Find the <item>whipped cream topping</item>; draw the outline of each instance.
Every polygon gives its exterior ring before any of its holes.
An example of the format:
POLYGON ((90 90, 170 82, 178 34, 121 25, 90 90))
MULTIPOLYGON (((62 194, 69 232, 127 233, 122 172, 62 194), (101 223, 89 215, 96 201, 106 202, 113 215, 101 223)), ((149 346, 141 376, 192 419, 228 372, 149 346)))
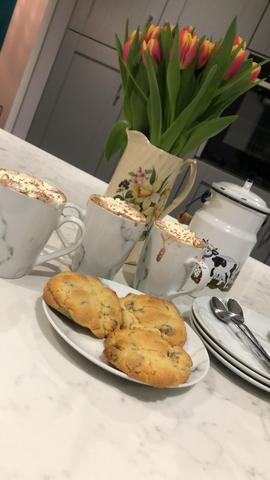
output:
POLYGON ((65 194, 56 188, 46 182, 39 179, 35 177, 25 173, 16 171, 4 169, 0 169, 0 186, 8 187, 29 197, 42 201, 46 203, 50 203, 61 204, 66 202, 66 198, 65 194))
POLYGON ((90 196, 89 200, 93 202, 111 212, 119 216, 122 216, 128 218, 133 221, 137 223, 146 223, 146 218, 142 213, 138 211, 132 206, 123 200, 119 199, 120 198, 105 197, 95 194, 90 196))
POLYGON ((206 246, 205 242, 197 237, 195 233, 190 230, 187 225, 181 224, 175 221, 171 220, 156 220, 155 224, 161 231, 164 234, 169 238, 173 239, 180 243, 186 244, 198 248, 205 248, 206 246))

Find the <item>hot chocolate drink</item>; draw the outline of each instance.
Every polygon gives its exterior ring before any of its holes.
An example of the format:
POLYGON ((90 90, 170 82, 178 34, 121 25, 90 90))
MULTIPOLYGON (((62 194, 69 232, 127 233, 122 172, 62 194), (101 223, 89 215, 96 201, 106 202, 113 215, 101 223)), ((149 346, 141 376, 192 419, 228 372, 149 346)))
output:
POLYGON ((29 197, 34 198, 41 201, 46 203, 50 203, 61 204, 66 202, 66 198, 65 194, 56 188, 46 182, 39 179, 35 177, 25 173, 16 171, 4 169, 0 169, 0 186, 8 187, 12 189, 29 197))
POLYGON ((136 209, 126 202, 117 198, 108 197, 104 197, 99 195, 93 194, 95 195, 91 195, 89 200, 92 202, 116 215, 125 217, 136 223, 145 223, 146 221, 145 216, 140 212, 136 210, 136 209))

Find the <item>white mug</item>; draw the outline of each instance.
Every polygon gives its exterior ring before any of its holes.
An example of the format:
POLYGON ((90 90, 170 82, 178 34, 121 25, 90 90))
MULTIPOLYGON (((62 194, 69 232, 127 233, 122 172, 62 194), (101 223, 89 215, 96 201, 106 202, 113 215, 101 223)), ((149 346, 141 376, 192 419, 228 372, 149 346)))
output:
POLYGON ((70 216, 64 216, 63 211, 66 206, 78 209, 78 207, 72 204, 67 204, 65 195, 59 190, 55 189, 48 184, 31 176, 17 172, 6 170, 7 180, 4 174, 2 168, 0 178, 0 277, 7 278, 18 278, 28 273, 34 267, 59 257, 70 253, 80 246, 85 228, 84 224, 80 219, 70 216), (40 254, 54 230, 60 228, 63 224, 69 222, 77 225, 80 233, 72 244, 48 254, 40 254), (22 176, 24 182, 28 185, 41 186, 51 192, 55 192, 58 197, 57 199, 47 197, 41 193, 38 194, 34 191, 29 193, 24 185, 20 186, 19 182, 12 184, 11 175, 22 176))
POLYGON ((99 195, 91 195, 88 202, 83 218, 84 218, 86 230, 81 247, 72 255, 72 270, 87 274, 95 275, 103 278, 112 279, 122 266, 142 234, 145 228, 145 219, 144 215, 138 212, 131 206, 119 200, 110 198, 103 197, 99 195), (129 213, 122 212, 122 213, 104 206, 107 201, 113 202, 117 210, 119 204, 125 205, 129 213))
MULTIPOLYGON (((164 235, 164 231, 160 226, 165 220, 155 222, 148 238, 141 253, 137 267, 135 277, 134 287, 142 292, 167 298, 172 298, 202 289, 208 283, 210 276, 209 269, 201 257, 202 247, 200 243, 196 246, 178 240, 170 236, 164 235)), ((170 223, 180 225, 177 221, 171 220, 170 223)), ((185 229, 184 225, 180 228, 185 229)))

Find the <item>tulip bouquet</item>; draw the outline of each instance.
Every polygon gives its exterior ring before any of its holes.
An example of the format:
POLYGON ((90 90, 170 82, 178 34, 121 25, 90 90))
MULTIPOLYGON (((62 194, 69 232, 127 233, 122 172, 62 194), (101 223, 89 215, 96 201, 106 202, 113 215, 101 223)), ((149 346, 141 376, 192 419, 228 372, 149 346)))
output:
POLYGON ((187 26, 179 31, 178 25, 165 24, 164 26, 146 25, 141 31, 139 27, 129 34, 127 21, 123 45, 116 35, 116 40, 123 91, 123 118, 114 125, 108 137, 104 153, 107 160, 114 153, 125 149, 127 138, 126 129, 137 130, 145 134, 152 144, 177 156, 184 157, 205 141, 230 125, 238 117, 234 115, 222 116, 225 109, 242 94, 256 85, 259 81, 257 77, 262 67, 247 56, 246 43, 236 32, 236 19, 234 19, 223 39, 215 42, 204 36, 200 38, 192 26, 187 26))

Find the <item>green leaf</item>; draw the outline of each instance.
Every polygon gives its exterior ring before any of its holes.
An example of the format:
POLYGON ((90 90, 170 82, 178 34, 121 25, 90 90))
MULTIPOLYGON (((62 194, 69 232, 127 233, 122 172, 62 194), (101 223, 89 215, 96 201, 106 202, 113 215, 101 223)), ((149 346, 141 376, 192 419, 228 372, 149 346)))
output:
POLYGON ((147 109, 149 122, 150 134, 150 142, 154 145, 159 146, 160 142, 162 125, 162 112, 160 94, 155 70, 154 61, 147 51, 145 53, 145 57, 147 66, 146 69, 148 78, 150 94, 148 100, 147 109))
POLYGON ((215 96, 219 96, 219 98, 225 92, 232 89, 236 85, 241 81, 243 80, 247 80, 248 82, 251 73, 253 69, 252 64, 252 59, 250 59, 245 62, 244 63, 239 70, 230 80, 224 81, 224 85, 223 85, 216 91, 215 96))
POLYGON ((113 196, 114 199, 118 199, 124 201, 125 199, 123 198, 125 197, 119 194, 113 196))
POLYGON ((205 118, 208 114, 208 119, 211 119, 218 116, 223 113, 224 110, 230 105, 240 96, 251 89, 255 87, 254 86, 259 84, 261 80, 255 80, 257 81, 248 82, 245 87, 235 93, 221 102, 219 101, 212 106, 211 105, 209 109, 210 110, 205 113, 205 118))
POLYGON ((135 35, 131 43, 131 44, 128 56, 127 65, 129 69, 132 73, 133 67, 137 65, 141 58, 141 46, 142 40, 141 42, 140 37, 139 26, 136 31, 135 35))
MULTIPOLYGON (((135 78, 127 66, 127 70, 130 80, 133 84, 138 93, 139 93, 144 101, 147 102, 148 99, 146 95, 140 85, 138 81, 136 80, 138 80, 137 76, 135 80, 135 78)), ((142 71, 142 64, 140 64, 138 70, 138 71, 142 71)), ((141 72, 140 75, 141 80, 143 75, 141 72)), ((144 83, 143 87, 145 87, 147 83, 143 82, 144 83)))
POLYGON ((173 36, 169 25, 166 25, 163 29, 162 27, 159 37, 159 42, 161 46, 161 48, 163 60, 166 66, 169 62, 170 58, 170 53, 172 48, 173 42, 173 36))
POLYGON ((132 120, 132 129, 138 130, 146 134, 148 133, 147 108, 147 104, 149 92, 149 88, 147 75, 145 67, 143 63, 141 63, 136 74, 136 78, 130 76, 132 82, 135 88, 130 89, 129 102, 132 120))
POLYGON ((194 70, 194 68, 191 64, 189 67, 181 71, 181 83, 180 88, 178 94, 176 109, 176 115, 179 115, 182 111, 189 103, 194 93, 196 85, 195 75, 194 70))
POLYGON ((234 40, 236 33, 237 28, 236 23, 236 16, 230 25, 222 42, 221 45, 216 45, 210 57, 204 70, 203 76, 203 80, 205 79, 213 65, 217 65, 216 80, 217 87, 224 76, 224 74, 231 62, 232 49, 234 40))
POLYGON ((118 59, 121 77, 123 89, 125 91, 127 80, 127 76, 126 67, 122 60, 123 56, 122 46, 118 36, 116 34, 115 37, 115 41, 118 54, 118 59))
POLYGON ((124 41, 125 43, 128 39, 129 35, 129 18, 127 18, 126 21, 125 28, 124 41))
POLYGON ((177 27, 177 33, 174 38, 173 43, 171 54, 171 58, 169 61, 167 69, 167 84, 169 103, 169 115, 168 124, 170 125, 173 121, 175 117, 176 103, 179 89, 180 85, 180 74, 179 51, 179 46, 178 31, 177 27))
POLYGON ((173 146, 176 141, 180 136, 184 130, 186 128, 197 118, 199 106, 206 97, 210 102, 208 91, 210 87, 216 72, 217 67, 213 66, 205 80, 202 84, 196 96, 190 103, 181 113, 176 119, 173 123, 162 136, 160 146, 166 151, 170 152, 170 150, 173 146))
POLYGON ((239 117, 236 115, 230 115, 232 116, 227 116, 205 121, 200 123, 192 129, 189 137, 185 144, 181 150, 182 151, 177 153, 183 156, 192 151, 208 139, 216 135, 221 131, 226 128, 234 121, 239 117))
POLYGON ((155 168, 153 168, 149 181, 151 185, 153 185, 156 179, 156 172, 155 168))
POLYGON ((157 193, 161 193, 163 189, 163 188, 167 183, 168 180, 170 176, 170 174, 167 176, 166 176, 162 182, 161 186, 160 187, 157 192, 157 193))
POLYGON ((106 142, 104 154, 105 157, 108 161, 111 157, 111 156, 122 148, 123 144, 126 144, 127 140, 127 135, 126 131, 129 126, 128 122, 125 120, 119 120, 113 127, 110 132, 106 142))

